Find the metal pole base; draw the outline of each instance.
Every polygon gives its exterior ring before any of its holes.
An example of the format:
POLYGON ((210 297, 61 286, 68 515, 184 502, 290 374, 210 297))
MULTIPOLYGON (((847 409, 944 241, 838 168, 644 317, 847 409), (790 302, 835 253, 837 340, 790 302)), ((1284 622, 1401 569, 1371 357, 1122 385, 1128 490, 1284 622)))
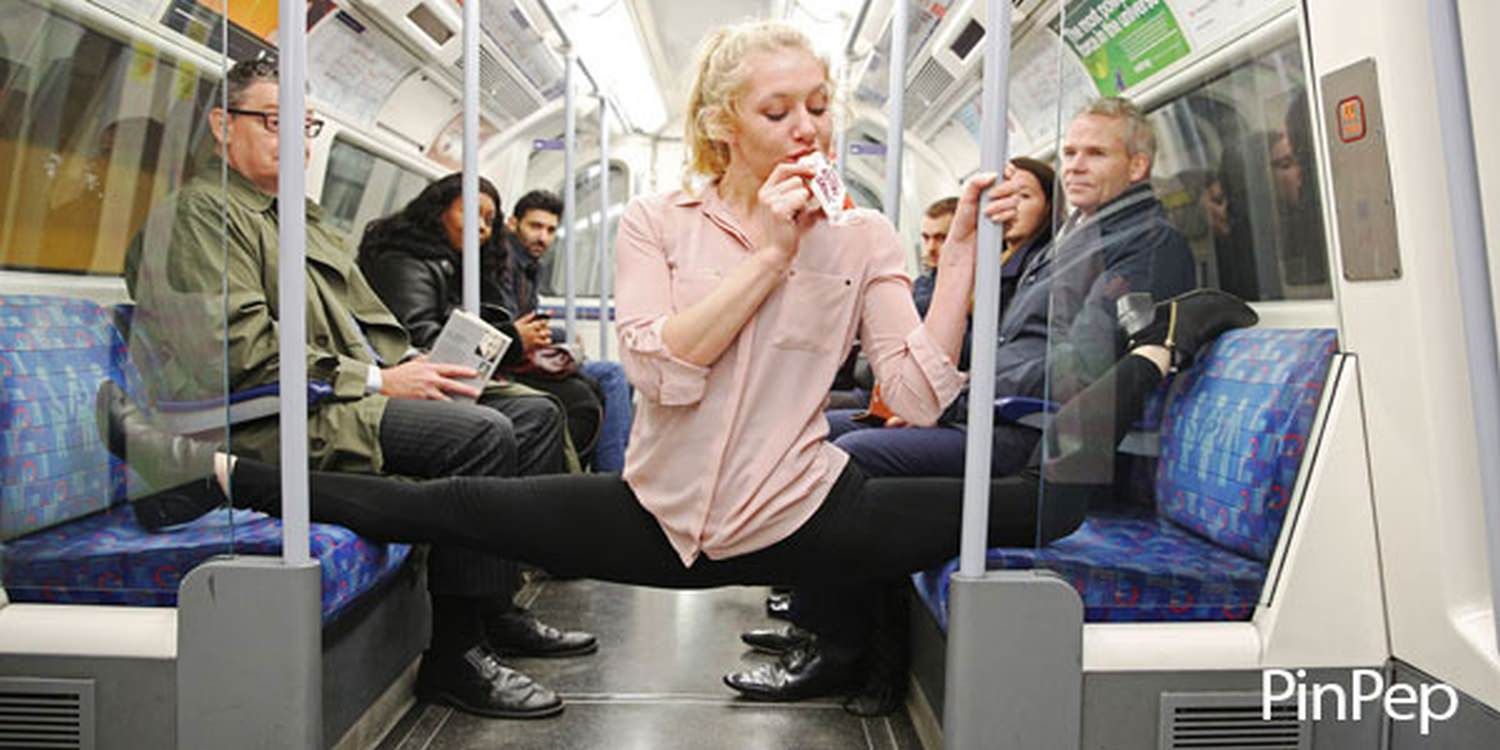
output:
POLYGON ((206 562, 191 571, 180 584, 178 609, 177 712, 178 747, 186 748, 277 748, 314 750, 321 747, 321 667, 320 564, 315 561, 291 567, 272 557, 237 557, 206 562))
POLYGON ((1059 576, 1045 571, 993 571, 977 577, 954 574, 951 580, 943 722, 944 746, 949 750, 988 748, 999 750, 1061 750, 1080 747, 1082 692, 1081 656, 1083 609, 1078 593, 1059 576))

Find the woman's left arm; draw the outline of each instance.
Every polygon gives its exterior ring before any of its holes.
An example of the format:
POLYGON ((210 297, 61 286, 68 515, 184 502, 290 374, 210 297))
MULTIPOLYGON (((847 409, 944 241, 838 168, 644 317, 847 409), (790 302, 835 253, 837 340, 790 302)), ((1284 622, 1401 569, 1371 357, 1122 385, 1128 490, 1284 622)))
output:
POLYGON ((993 176, 980 175, 968 181, 953 223, 954 231, 944 249, 933 297, 925 320, 917 318, 899 239, 888 222, 880 221, 863 243, 875 252, 864 289, 861 340, 885 400, 895 414, 914 426, 931 426, 962 389, 965 379, 955 366, 961 352, 973 282, 978 203, 980 194, 995 181, 993 176))

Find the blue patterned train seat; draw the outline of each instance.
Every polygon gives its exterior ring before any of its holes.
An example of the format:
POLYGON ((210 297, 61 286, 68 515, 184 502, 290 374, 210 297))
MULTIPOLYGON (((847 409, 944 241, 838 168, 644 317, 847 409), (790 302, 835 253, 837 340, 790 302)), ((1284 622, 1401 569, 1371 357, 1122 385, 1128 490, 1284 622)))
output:
MULTIPOLYGON (((281 554, 281 522, 253 511, 219 509, 191 523, 157 534, 139 527, 129 506, 122 503, 104 511, 6 543, 4 554, 6 592, 13 601, 64 603, 120 604, 138 606, 175 606, 181 577, 204 560, 221 554, 276 555, 281 554)), ((410 553, 409 545, 373 543, 342 527, 328 524, 311 524, 310 552, 321 563, 323 620, 330 623, 361 596, 396 573, 410 553)))
MULTIPOLYGON (((1197 366, 1175 378, 1161 415, 1160 453, 1155 480, 1156 513, 1090 515, 1073 534, 1042 548, 992 548, 986 555, 989 569, 1048 569, 1064 577, 1081 593, 1087 621, 1248 621, 1260 596, 1269 560, 1277 543, 1337 342, 1334 330, 1252 329, 1235 331, 1221 337, 1197 366)), ((912 576, 919 594, 946 630, 948 581, 959 565, 956 561, 912 576)))
MULTIPOLYGON (((115 322, 116 313, 87 300, 31 295, 0 295, 0 494, 0 578, 11 601, 93 603, 174 606, 180 577, 206 558, 231 551, 243 554, 280 554, 280 524, 273 519, 237 511, 232 531, 227 510, 167 533, 150 533, 139 527, 126 503, 129 489, 142 487, 127 468, 105 450, 95 423, 94 404, 99 385, 107 379, 120 383, 133 395, 143 391, 115 322)), ((325 623, 399 568, 410 552, 408 546, 373 544, 338 526, 313 525, 312 552, 322 563, 325 623)))

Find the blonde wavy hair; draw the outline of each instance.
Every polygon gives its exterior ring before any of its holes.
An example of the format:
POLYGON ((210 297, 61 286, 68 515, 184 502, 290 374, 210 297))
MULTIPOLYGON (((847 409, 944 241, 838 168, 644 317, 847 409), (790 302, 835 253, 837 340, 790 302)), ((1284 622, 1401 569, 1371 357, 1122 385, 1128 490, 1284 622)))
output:
POLYGON ((753 53, 800 49, 814 56, 823 67, 830 101, 835 94, 829 61, 817 54, 804 34, 788 24, 771 21, 750 21, 720 28, 705 38, 700 47, 696 74, 689 95, 685 120, 686 167, 684 171, 684 187, 690 187, 695 177, 720 178, 726 171, 730 155, 727 139, 732 132, 740 98, 748 81, 751 71, 746 62, 753 53))

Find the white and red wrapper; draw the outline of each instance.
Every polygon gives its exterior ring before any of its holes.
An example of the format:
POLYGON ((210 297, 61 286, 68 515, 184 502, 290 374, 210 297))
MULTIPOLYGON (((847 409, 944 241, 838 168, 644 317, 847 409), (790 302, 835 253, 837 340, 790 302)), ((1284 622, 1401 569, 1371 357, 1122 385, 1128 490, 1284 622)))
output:
POLYGON ((798 164, 810 167, 814 173, 808 181, 809 188, 825 214, 830 220, 838 218, 843 211, 854 207, 837 170, 822 152, 813 152, 798 160, 798 164))

